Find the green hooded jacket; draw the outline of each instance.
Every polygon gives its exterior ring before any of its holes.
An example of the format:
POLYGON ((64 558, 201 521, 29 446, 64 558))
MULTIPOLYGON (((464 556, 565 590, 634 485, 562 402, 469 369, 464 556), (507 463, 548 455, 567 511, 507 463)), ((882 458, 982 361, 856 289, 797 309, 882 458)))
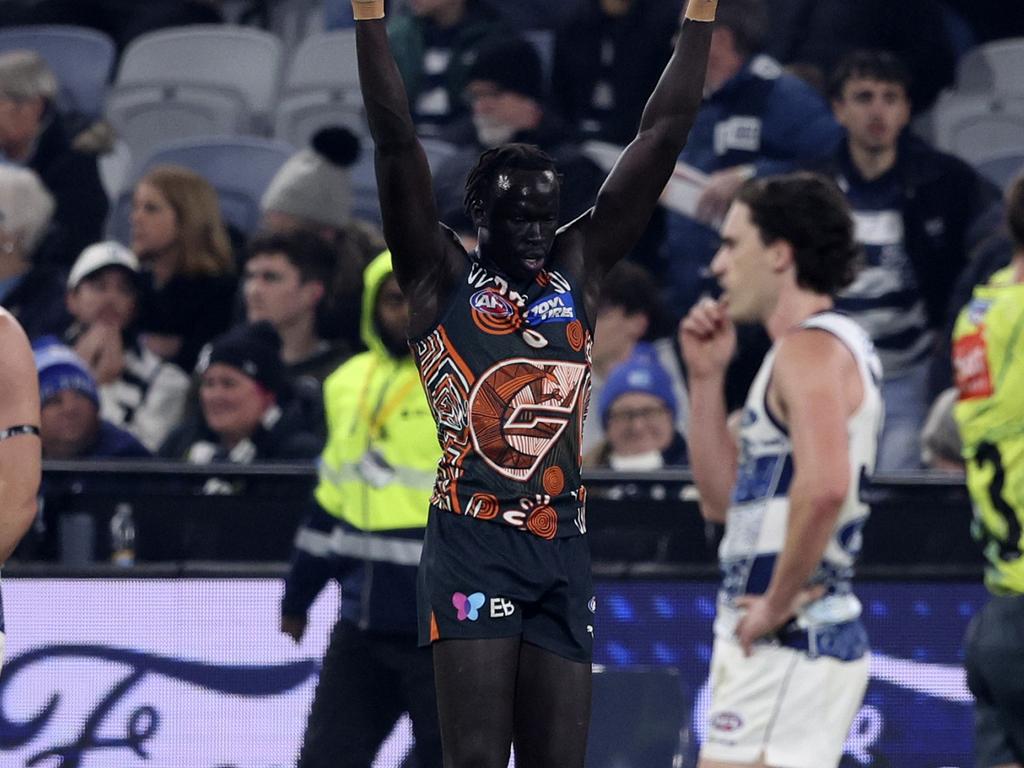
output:
POLYGON ((440 454, 437 431, 412 354, 397 358, 387 350, 377 330, 374 315, 377 296, 384 281, 393 273, 390 252, 383 252, 365 270, 360 334, 368 350, 349 359, 324 381, 324 399, 328 436, 319 464, 319 483, 315 491, 316 500, 328 513, 366 532, 424 527, 440 454))

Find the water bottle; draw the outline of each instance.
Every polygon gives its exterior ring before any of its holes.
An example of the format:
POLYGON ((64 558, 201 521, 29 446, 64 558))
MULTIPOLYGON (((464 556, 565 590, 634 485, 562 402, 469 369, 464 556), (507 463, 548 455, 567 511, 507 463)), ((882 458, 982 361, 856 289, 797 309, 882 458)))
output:
POLYGON ((121 566, 130 566, 134 564, 135 556, 135 536, 136 534, 132 506, 126 502, 121 502, 116 505, 114 513, 110 520, 112 563, 121 566))

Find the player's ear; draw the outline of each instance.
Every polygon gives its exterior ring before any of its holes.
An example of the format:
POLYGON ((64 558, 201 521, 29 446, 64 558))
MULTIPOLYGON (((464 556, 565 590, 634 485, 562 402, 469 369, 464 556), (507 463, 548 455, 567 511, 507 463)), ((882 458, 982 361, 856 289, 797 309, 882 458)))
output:
POLYGON ((769 252, 770 262, 772 267, 775 272, 783 272, 795 265, 794 250, 792 244, 785 240, 780 238, 770 245, 769 252))
POLYGON ((475 198, 470 205, 470 215, 474 227, 478 229, 486 226, 486 211, 484 201, 479 198, 475 198))

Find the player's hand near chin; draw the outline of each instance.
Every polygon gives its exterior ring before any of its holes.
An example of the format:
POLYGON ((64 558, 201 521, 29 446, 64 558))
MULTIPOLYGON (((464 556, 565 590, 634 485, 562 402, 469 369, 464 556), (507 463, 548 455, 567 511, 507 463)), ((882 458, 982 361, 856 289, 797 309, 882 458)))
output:
POLYGON ((736 333, 734 325, 722 303, 709 298, 704 298, 697 302, 679 325, 679 341, 687 368, 688 376, 692 378, 707 378, 723 374, 732 358, 736 347, 736 333))

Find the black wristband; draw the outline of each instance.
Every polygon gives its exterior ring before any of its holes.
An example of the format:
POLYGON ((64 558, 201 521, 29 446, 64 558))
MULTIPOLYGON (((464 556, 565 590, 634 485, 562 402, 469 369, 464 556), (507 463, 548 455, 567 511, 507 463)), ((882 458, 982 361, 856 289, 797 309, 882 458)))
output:
POLYGON ((33 425, 17 425, 0 430, 0 441, 2 441, 15 436, 27 434, 38 435, 40 431, 38 427, 33 425))

